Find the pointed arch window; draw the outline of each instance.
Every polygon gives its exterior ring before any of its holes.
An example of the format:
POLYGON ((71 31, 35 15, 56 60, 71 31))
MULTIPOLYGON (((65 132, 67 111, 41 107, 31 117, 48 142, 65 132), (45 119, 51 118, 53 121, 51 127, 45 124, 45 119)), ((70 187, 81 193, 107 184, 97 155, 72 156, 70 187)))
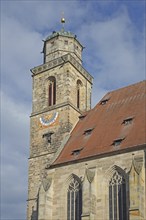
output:
POLYGON ((109 220, 127 220, 127 203, 126 186, 126 181, 124 177, 117 171, 115 171, 115 172, 109 183, 109 220))
POLYGON ((53 77, 49 77, 49 81, 48 92, 48 105, 51 106, 56 104, 56 81, 55 77, 51 76, 53 77))
POLYGON ((67 220, 81 220, 82 208, 82 190, 80 182, 75 178, 73 178, 68 188, 67 197, 67 220))
POLYGON ((80 108, 80 100, 81 102, 80 98, 81 94, 79 93, 81 93, 81 89, 82 83, 80 80, 77 80, 77 108, 80 108))

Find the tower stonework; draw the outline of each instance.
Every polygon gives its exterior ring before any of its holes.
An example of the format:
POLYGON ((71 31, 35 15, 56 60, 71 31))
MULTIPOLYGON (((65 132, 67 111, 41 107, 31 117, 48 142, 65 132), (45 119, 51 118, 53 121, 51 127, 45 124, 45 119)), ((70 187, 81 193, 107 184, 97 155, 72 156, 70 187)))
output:
POLYGON ((32 112, 30 118, 30 146, 29 169, 28 196, 27 219, 30 220, 37 219, 38 213, 37 204, 39 188, 46 174, 45 169, 59 149, 65 142, 67 140, 67 136, 71 131, 77 122, 79 117, 82 112, 90 110, 91 104, 91 100, 92 76, 82 67, 82 53, 83 47, 74 34, 62 30, 59 32, 53 32, 44 42, 44 46, 43 50, 44 56, 44 63, 32 69, 31 68, 33 85, 32 98, 32 112))

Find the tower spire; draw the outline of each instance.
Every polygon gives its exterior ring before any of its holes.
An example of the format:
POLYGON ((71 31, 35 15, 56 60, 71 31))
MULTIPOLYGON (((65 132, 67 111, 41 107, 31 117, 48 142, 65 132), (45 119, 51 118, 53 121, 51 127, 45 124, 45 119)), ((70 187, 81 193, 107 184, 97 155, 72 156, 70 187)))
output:
POLYGON ((61 25, 62 23, 62 31, 64 31, 65 18, 64 17, 64 12, 62 12, 61 25))

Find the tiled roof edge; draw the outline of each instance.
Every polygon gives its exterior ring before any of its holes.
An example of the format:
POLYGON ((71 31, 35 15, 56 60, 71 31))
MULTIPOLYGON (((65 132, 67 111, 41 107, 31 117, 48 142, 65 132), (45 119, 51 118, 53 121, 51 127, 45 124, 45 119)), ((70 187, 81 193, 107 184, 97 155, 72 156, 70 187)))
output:
POLYGON ((118 154, 127 153, 134 151, 145 150, 146 148, 146 143, 139 145, 137 145, 132 147, 128 147, 124 149, 122 149, 115 151, 108 152, 95 155, 79 159, 76 159, 74 160, 61 163, 53 164, 50 165, 49 169, 51 169, 59 167, 68 165, 85 161, 90 160, 101 158, 109 156, 112 156, 117 154, 118 156, 118 154))
MULTIPOLYGON (((106 97, 107 94, 114 93, 121 90, 135 86, 144 82, 146 83, 146 80, 143 80, 132 84, 130 84, 126 86, 121 87, 110 91, 105 95, 106 97)), ((104 97, 103 96, 103 98, 104 98, 104 97)))

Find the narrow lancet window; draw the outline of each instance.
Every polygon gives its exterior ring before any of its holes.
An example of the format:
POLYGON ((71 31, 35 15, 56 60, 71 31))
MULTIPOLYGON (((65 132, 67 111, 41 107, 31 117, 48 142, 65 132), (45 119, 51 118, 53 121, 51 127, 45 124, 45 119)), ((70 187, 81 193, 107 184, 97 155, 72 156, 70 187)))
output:
POLYGON ((49 80, 48 96, 48 105, 51 106, 56 104, 56 81, 55 77, 50 77, 49 80))
POLYGON ((77 80, 77 108, 80 108, 80 103, 81 99, 80 101, 81 94, 79 93, 81 93, 81 89, 82 83, 80 80, 77 80))
POLYGON ((80 90, 78 86, 77 91, 77 108, 80 108, 80 90))
POLYGON ((126 186, 126 182, 124 178, 121 174, 116 171, 115 172, 109 183, 109 220, 127 220, 127 203, 126 186))
POLYGON ((75 178, 73 178, 69 186, 67 194, 67 220, 81 220, 82 208, 82 190, 80 182, 75 178))

